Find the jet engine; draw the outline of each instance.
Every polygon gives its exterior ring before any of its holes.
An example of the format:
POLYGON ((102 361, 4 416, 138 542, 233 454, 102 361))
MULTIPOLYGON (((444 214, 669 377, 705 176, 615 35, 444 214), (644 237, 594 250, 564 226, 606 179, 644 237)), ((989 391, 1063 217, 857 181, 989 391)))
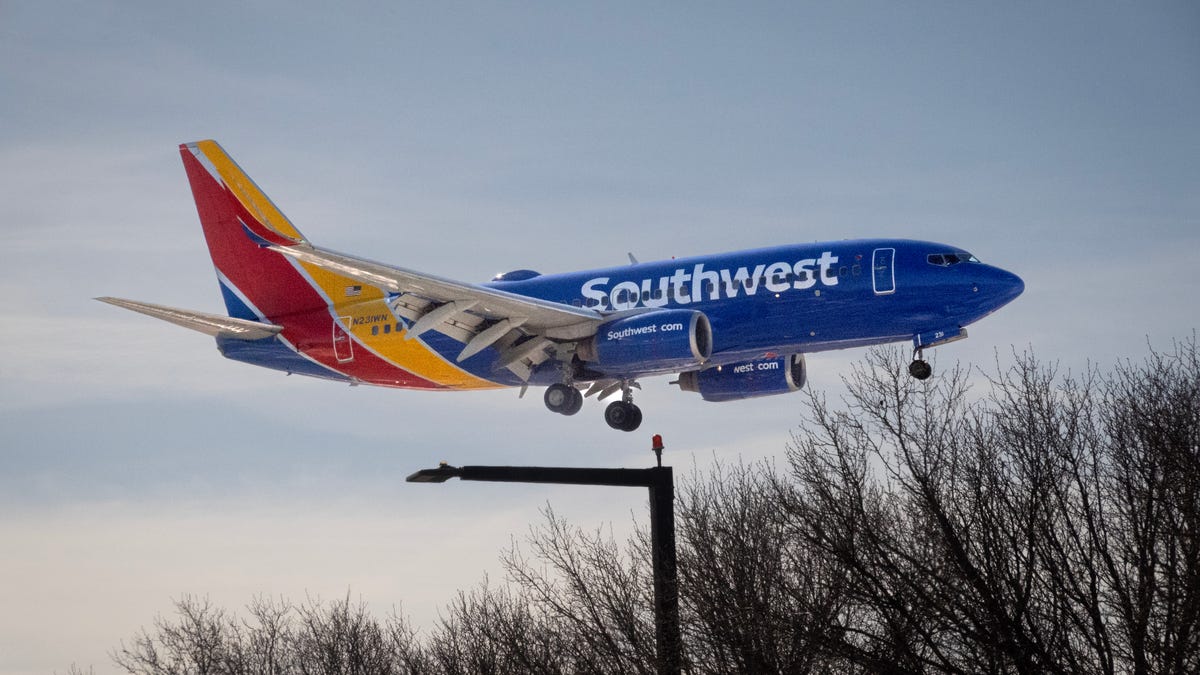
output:
POLYGON ((745 399, 793 392, 802 388, 806 380, 806 368, 803 353, 770 359, 762 359, 723 365, 680 373, 677 383, 683 391, 698 392, 704 400, 716 402, 745 399))
POLYGON ((600 325, 596 334, 591 340, 580 345, 578 356, 585 361, 592 362, 607 374, 642 373, 652 369, 666 371, 700 366, 712 355, 712 331, 707 317, 700 311, 679 309, 651 311, 617 319, 600 325))

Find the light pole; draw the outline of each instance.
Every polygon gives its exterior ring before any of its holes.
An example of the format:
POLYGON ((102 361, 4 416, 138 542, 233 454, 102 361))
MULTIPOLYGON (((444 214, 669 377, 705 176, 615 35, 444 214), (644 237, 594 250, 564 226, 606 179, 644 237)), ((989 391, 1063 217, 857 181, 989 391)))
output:
POLYGON ((651 513, 651 547, 654 582, 657 660, 657 672, 663 675, 675 675, 681 672, 681 653, 673 498, 673 473, 671 467, 663 467, 661 461, 663 446, 661 436, 654 435, 652 449, 657 455, 657 466, 645 469, 494 466, 468 466, 456 467, 443 463, 438 468, 418 470, 407 478, 408 482, 440 483, 455 477, 462 480, 616 486, 623 487, 645 487, 649 489, 651 513))

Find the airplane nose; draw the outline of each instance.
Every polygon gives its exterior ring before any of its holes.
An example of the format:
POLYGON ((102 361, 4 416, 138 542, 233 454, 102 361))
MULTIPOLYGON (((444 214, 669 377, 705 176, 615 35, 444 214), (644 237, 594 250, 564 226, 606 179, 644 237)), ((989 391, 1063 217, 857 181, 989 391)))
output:
POLYGON ((999 273, 998 286, 1001 290, 1001 295, 1005 302, 1009 302, 1023 293, 1025 285, 1022 279, 1017 275, 1005 270, 998 270, 999 273))
POLYGON ((1022 279, 1016 275, 1000 268, 980 264, 975 270, 969 289, 969 299, 965 299, 961 304, 949 307, 950 311, 957 313, 967 323, 979 320, 1011 302, 1024 292, 1025 285, 1022 279))
POLYGON ((1015 274, 999 268, 991 268, 991 272, 985 279, 981 279, 981 283, 977 283, 976 287, 980 293, 980 299, 988 306, 988 310, 992 311, 1009 303, 1023 293, 1025 286, 1023 280, 1015 274))

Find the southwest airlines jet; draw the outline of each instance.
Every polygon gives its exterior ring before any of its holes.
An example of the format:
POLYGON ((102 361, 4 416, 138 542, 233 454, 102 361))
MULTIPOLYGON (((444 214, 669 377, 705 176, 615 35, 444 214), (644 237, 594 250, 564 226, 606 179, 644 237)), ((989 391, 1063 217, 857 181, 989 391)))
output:
POLYGON ((910 375, 926 379, 932 371, 921 351, 966 337, 965 327, 1014 300, 1025 288, 1021 279, 954 246, 901 239, 852 240, 783 246, 643 263, 555 275, 517 269, 476 285, 320 248, 306 239, 217 143, 209 140, 179 146, 228 314, 216 315, 115 298, 98 299, 211 335, 224 357, 272 369, 350 383, 414 389, 455 390, 545 386, 544 404, 553 412, 571 416, 581 409, 585 397, 622 395, 604 409, 607 424, 627 432, 638 428, 643 415, 632 399, 639 378, 677 373, 676 385, 709 401, 725 401, 794 392, 805 384, 805 353, 912 340, 915 349, 910 375))

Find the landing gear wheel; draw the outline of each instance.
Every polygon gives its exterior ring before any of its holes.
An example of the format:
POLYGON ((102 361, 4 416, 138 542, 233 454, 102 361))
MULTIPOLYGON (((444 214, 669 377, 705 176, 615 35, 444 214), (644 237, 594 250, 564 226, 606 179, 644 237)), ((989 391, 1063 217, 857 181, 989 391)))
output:
POLYGON ((608 405, 604 414, 606 423, 612 428, 628 432, 636 430, 642 422, 642 412, 635 404, 623 401, 617 401, 608 405))
POLYGON ((544 396, 544 401, 547 408, 553 412, 561 413, 569 407, 572 401, 571 393, 574 389, 564 384, 554 384, 547 387, 544 396))
POLYGON ((579 412, 583 406, 584 400, 583 393, 573 387, 568 386, 570 393, 568 404, 560 412, 564 415, 570 416, 579 412))
POLYGON ((639 428, 643 420, 643 414, 639 407, 631 403, 629 405, 632 410, 632 416, 624 430, 631 432, 639 428))
POLYGON ((914 378, 921 381, 927 380, 932 374, 932 368, 927 362, 919 358, 913 361, 909 367, 909 374, 914 378))
POLYGON ((570 385, 558 383, 547 387, 544 397, 545 406, 553 412, 565 415, 574 415, 583 407, 583 394, 570 385))

